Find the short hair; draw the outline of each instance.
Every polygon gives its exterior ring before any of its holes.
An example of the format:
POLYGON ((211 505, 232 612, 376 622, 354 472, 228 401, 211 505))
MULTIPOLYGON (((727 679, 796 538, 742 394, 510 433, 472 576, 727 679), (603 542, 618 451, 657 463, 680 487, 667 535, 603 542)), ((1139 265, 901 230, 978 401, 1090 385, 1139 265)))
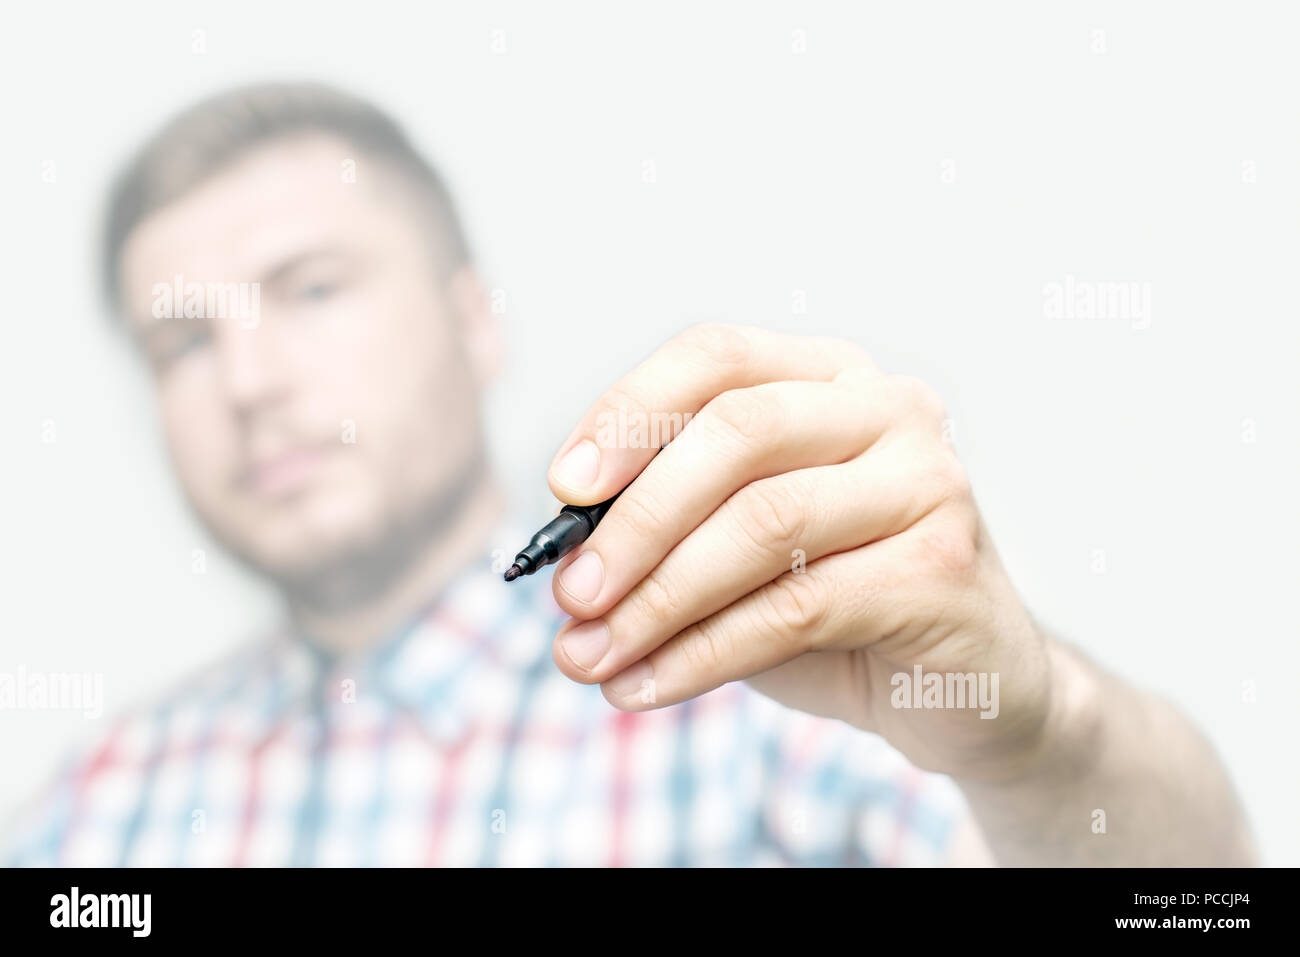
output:
POLYGON ((173 117, 148 139, 117 176, 110 190, 102 239, 102 287, 115 313, 120 308, 122 248, 133 229, 151 214, 173 202, 256 147, 299 134, 317 132, 336 135, 361 152, 381 160, 409 178, 425 200, 426 212, 443 246, 443 268, 449 271, 471 260, 465 233, 449 192, 437 170, 411 144, 401 127, 388 115, 369 102, 320 83, 265 83, 235 88, 204 99, 173 117))

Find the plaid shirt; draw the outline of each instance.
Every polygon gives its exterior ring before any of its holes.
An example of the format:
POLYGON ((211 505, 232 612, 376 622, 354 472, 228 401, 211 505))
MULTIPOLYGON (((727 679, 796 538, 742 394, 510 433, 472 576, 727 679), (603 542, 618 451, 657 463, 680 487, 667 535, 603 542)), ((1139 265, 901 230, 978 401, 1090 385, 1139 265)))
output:
POLYGON ((738 682, 677 706, 639 713, 622 712, 607 704, 598 687, 576 684, 559 673, 551 657, 552 638, 563 619, 544 578, 506 586, 486 558, 475 563, 409 626, 363 653, 331 657, 289 630, 245 648, 149 708, 127 713, 90 749, 68 761, 17 831, 9 865, 165 866, 576 865, 929 865, 943 863, 964 799, 949 778, 917 770, 878 736, 785 708, 738 682))

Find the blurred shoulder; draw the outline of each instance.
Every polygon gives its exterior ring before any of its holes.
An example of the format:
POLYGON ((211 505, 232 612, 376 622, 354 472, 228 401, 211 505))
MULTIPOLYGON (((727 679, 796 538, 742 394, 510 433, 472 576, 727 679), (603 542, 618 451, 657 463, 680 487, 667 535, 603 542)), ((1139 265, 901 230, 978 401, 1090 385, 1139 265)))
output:
POLYGON ((7 830, 0 863, 10 866, 54 866, 72 830, 102 835, 100 853, 78 856, 104 864, 112 864, 111 844, 138 804, 146 783, 166 755, 186 755, 185 741, 220 725, 224 731, 254 727, 260 709, 292 683, 286 680, 295 658, 286 630, 276 629, 244 643, 151 696, 140 699, 117 712, 64 756, 53 773, 18 809, 7 830))

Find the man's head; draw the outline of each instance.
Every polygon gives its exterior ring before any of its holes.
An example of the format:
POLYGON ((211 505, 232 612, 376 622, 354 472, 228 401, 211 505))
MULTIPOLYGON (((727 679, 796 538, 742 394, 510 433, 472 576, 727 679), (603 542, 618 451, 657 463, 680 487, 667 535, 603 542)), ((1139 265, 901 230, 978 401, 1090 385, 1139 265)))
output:
POLYGON ((478 403, 480 388, 497 362, 497 335, 455 211, 442 182, 389 119, 367 103, 315 85, 267 85, 229 92, 188 109, 151 139, 121 175, 110 198, 104 248, 104 278, 108 295, 151 363, 166 441, 183 490, 204 523, 234 552, 313 605, 346 604, 374 594, 406 565, 485 475, 478 403), (211 314, 213 300, 191 294, 205 284, 244 284, 257 315, 211 314))

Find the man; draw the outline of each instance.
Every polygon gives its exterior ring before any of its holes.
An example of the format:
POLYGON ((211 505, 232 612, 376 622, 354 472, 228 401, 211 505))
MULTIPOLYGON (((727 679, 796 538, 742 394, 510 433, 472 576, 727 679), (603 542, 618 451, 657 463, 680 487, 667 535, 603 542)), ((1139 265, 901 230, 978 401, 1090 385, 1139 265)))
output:
POLYGON ((501 496, 488 471, 477 403, 499 357, 498 332, 446 189, 393 123, 366 103, 318 86, 274 85, 234 91, 196 106, 163 128, 127 168, 112 194, 104 254, 108 295, 151 364, 168 451, 187 499, 216 537, 283 592, 289 624, 150 708, 125 716, 105 739, 65 769, 20 837, 15 862, 69 864, 1244 864, 1256 860, 1242 812, 1212 749, 1169 705, 1122 684, 1043 631, 1025 610, 1001 566, 958 462, 943 440, 943 407, 921 382, 883 373, 853 344, 726 326, 699 326, 672 340, 600 397, 556 455, 548 480, 562 501, 592 505, 627 487, 593 536, 555 568, 553 599, 531 579, 506 586, 491 552, 524 543, 528 528, 506 529, 501 496), (674 422, 666 448, 638 429, 674 422), (218 282, 226 298, 215 302, 197 281, 218 282))

